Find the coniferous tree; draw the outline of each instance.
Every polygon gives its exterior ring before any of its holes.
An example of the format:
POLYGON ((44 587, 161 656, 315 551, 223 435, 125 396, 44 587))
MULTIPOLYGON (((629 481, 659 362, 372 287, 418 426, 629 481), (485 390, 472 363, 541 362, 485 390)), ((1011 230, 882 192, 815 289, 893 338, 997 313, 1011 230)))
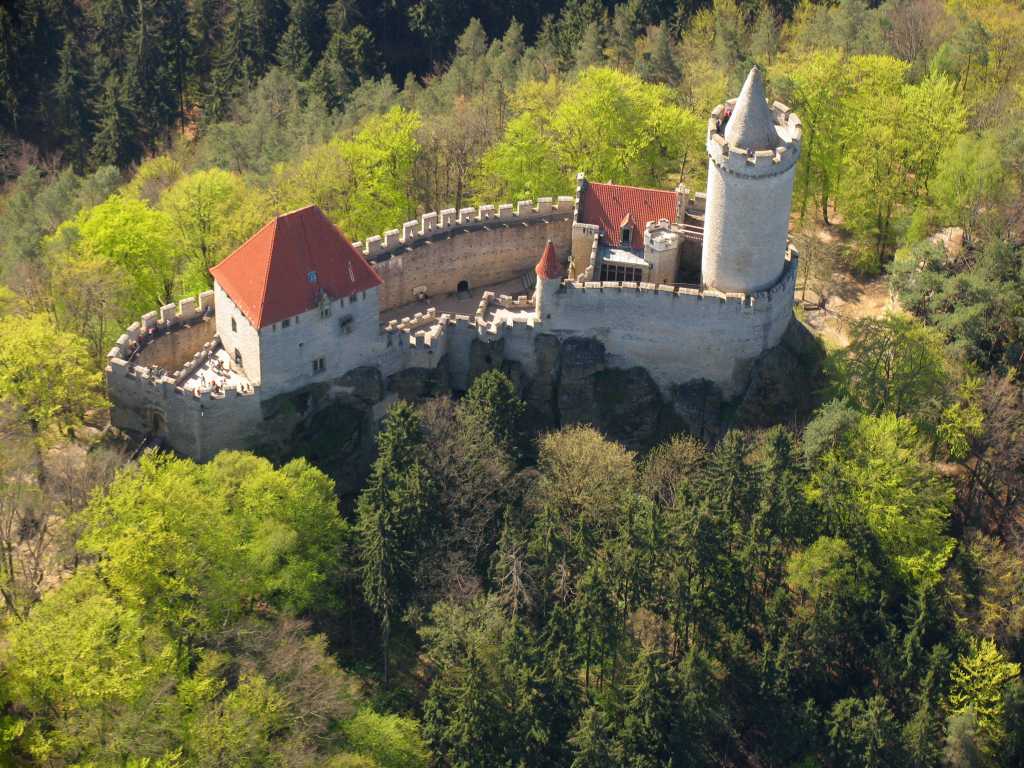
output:
POLYGON ((95 109, 97 116, 96 128, 90 154, 91 162, 95 165, 112 165, 122 168, 137 160, 141 155, 141 148, 138 143, 137 120, 133 105, 127 93, 128 84, 114 73, 107 77, 102 94, 95 109))
POLYGON ((612 22, 612 29, 610 37, 610 45, 615 65, 621 68, 630 66, 634 60, 636 35, 640 27, 640 0, 629 0, 616 6, 612 22))
POLYGON ((428 515, 432 510, 434 492, 431 481, 421 459, 424 442, 420 418, 411 405, 400 401, 388 412, 378 439, 378 454, 369 479, 359 499, 357 509, 359 543, 362 559, 364 596, 381 622, 385 686, 389 680, 389 642, 394 621, 400 617, 414 590, 412 579, 418 553, 427 546, 432 528, 428 515))
POLYGON ((65 156, 69 158, 78 173, 84 172, 91 136, 89 96, 89 79, 84 69, 86 65, 77 46, 75 35, 67 34, 59 54, 59 69, 53 92, 53 114, 54 126, 65 147, 65 156))
POLYGON ((673 86, 677 85, 681 77, 681 73, 675 57, 669 33, 664 24, 651 28, 648 37, 648 46, 650 50, 646 52, 640 66, 640 75, 649 82, 661 83, 673 86))
POLYGON ((232 18, 227 21, 223 37, 214 54, 210 88, 206 96, 204 117, 207 123, 219 122, 227 117, 233 101, 250 80, 250 66, 243 47, 242 15, 236 11, 232 18))
POLYGON ((138 126, 144 133, 140 142, 150 146, 174 121, 180 110, 179 88, 175 70, 175 61, 181 54, 173 49, 184 34, 185 9, 182 0, 159 2, 155 0, 137 0, 134 16, 134 25, 128 37, 125 82, 130 89, 136 114, 141 118, 138 126))
POLYGON ((278 64, 296 78, 304 81, 309 75, 311 67, 311 52, 298 25, 292 22, 286 29, 279 42, 276 55, 278 64))
POLYGON ((464 417, 467 424, 475 424, 491 433, 501 447, 515 455, 521 442, 520 422, 525 410, 525 405, 516 393, 514 384, 505 374, 497 370, 491 370, 480 375, 472 384, 459 404, 460 416, 464 417))
POLYGON ((577 68, 582 69, 591 66, 598 65, 604 62, 604 55, 601 29, 598 21, 591 21, 584 30, 576 55, 575 62, 577 68))

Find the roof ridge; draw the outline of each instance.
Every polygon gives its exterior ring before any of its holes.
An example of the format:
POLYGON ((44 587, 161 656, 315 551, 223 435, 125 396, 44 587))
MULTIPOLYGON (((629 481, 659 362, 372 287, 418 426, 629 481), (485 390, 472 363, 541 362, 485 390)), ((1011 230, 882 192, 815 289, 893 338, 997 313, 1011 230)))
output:
POLYGON ((260 300, 258 304, 256 322, 253 324, 258 328, 262 327, 262 320, 266 303, 271 268, 274 261, 274 251, 276 243, 281 216, 277 215, 272 221, 273 228, 269 250, 269 254, 263 275, 262 286, 259 294, 260 300))
POLYGON ((617 187, 621 188, 632 189, 670 194, 676 194, 676 190, 669 190, 651 187, 646 187, 608 182, 588 182, 588 186, 617 187))

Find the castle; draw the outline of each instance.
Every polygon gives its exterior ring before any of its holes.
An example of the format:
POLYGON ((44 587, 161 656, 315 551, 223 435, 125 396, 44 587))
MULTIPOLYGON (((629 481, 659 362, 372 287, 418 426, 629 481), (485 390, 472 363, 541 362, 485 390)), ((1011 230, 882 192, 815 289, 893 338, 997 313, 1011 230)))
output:
POLYGON ((478 367, 473 356, 500 345, 503 359, 516 365, 526 380, 550 380, 544 349, 577 338, 599 340, 611 364, 624 368, 643 367, 662 390, 697 380, 712 382, 727 400, 742 391, 752 363, 779 343, 791 320, 798 258, 787 237, 795 164, 800 152, 802 124, 784 104, 767 102, 760 71, 752 69, 738 98, 714 108, 707 126, 708 182, 706 195, 589 182, 580 174, 575 196, 430 213, 362 242, 350 243, 315 205, 278 216, 213 269, 214 289, 148 313, 126 330, 109 353, 106 377, 114 426, 135 434, 157 436, 177 452, 205 461, 221 450, 258 446, 276 428, 282 413, 309 409, 311 392, 320 402, 357 393, 371 404, 372 417, 379 418, 401 393, 400 381, 412 371, 442 372, 450 390, 465 390, 478 367), (525 296, 486 289, 508 284, 526 289, 525 296))

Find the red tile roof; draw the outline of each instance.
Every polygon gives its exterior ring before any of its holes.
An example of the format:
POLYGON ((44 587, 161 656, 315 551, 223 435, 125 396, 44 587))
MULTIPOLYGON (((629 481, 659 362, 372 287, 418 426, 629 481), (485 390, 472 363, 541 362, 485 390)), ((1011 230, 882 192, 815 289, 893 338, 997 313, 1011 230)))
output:
POLYGON ((631 242, 625 245, 639 249, 643 247, 643 227, 649 222, 664 218, 674 222, 676 214, 676 193, 672 191, 588 182, 583 195, 582 210, 578 220, 582 223, 599 225, 604 232, 604 241, 611 246, 622 246, 620 224, 630 218, 637 224, 633 228, 631 242))
POLYGON ((563 277, 562 265, 558 261, 552 241, 548 240, 540 260, 535 267, 535 271, 538 277, 542 279, 555 279, 563 277))
POLYGON ((333 300, 378 286, 383 282, 364 257, 314 204, 273 219, 230 255, 210 270, 211 274, 253 325, 262 328, 314 308, 322 290, 333 300))

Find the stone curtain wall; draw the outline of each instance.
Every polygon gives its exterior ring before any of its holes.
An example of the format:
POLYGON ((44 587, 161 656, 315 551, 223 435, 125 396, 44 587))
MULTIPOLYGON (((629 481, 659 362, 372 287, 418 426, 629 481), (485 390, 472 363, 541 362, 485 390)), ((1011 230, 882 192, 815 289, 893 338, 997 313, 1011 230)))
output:
POLYGON ((748 365, 764 352, 778 344, 791 318, 797 270, 797 255, 791 250, 779 279, 770 289, 750 295, 722 294, 715 291, 649 284, 623 285, 612 283, 566 283, 547 303, 552 318, 545 317, 541 330, 563 337, 573 335, 596 338, 606 346, 610 364, 620 367, 640 366, 646 368, 666 395, 672 385, 703 378, 718 384, 727 399, 740 394, 746 382, 748 365))
POLYGON ((562 261, 567 259, 571 246, 572 226, 575 197, 559 197, 501 205, 424 214, 419 220, 407 222, 400 231, 396 229, 354 245, 362 249, 384 282, 380 289, 380 309, 384 311, 415 301, 417 289, 424 288, 429 297, 445 295, 455 291, 462 280, 472 289, 513 279, 532 270, 539 259, 547 240, 552 240, 562 261))
POLYGON ((210 316, 214 307, 214 291, 207 291, 174 304, 165 305, 159 312, 150 312, 129 327, 109 352, 105 371, 108 394, 114 406, 111 410, 111 423, 116 427, 140 434, 159 432, 175 450, 199 460, 209 459, 220 450, 245 447, 255 436, 261 420, 259 399, 252 389, 242 392, 229 390, 219 395, 208 393, 198 395, 186 391, 179 385, 197 365, 201 364, 216 344, 213 340, 214 319, 210 316))
POLYGON ((728 399, 741 393, 747 382, 749 366, 756 358, 779 343, 791 319, 797 271, 797 253, 789 249, 780 279, 769 290, 747 295, 652 284, 584 283, 564 282, 560 290, 544 300, 551 305, 551 317, 542 320, 530 314, 509 317, 501 321, 485 321, 482 316, 422 314, 400 329, 387 331, 388 373, 413 368, 433 369, 445 361, 454 388, 465 389, 469 383, 471 341, 503 342, 503 358, 520 364, 530 378, 539 374, 533 341, 537 333, 549 334, 565 339, 573 336, 595 338, 605 345, 610 365, 623 368, 638 366, 647 369, 666 397, 674 385, 704 378, 717 384, 728 399))

